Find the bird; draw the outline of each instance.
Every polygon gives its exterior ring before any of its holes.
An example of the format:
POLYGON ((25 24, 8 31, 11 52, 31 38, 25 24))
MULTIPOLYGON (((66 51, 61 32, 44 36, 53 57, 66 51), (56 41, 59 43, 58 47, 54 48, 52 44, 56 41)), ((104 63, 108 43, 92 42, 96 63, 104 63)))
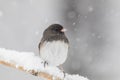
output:
POLYGON ((61 65, 66 61, 68 54, 69 43, 68 39, 65 34, 66 29, 65 28, 64 29, 62 25, 58 24, 53 24, 49 26, 47 26, 49 27, 45 29, 43 33, 43 35, 40 42, 38 46, 39 50, 39 54, 40 56, 44 61, 44 67, 47 65, 55 66, 59 67, 61 65))

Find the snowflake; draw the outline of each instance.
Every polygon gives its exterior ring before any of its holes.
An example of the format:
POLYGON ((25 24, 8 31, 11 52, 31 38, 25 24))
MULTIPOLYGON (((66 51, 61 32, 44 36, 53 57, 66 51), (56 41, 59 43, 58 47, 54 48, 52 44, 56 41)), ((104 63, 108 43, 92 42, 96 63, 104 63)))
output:
POLYGON ((93 11, 93 7, 91 5, 89 8, 88 6, 88 11, 91 12, 93 11))
POLYGON ((75 22, 71 25, 75 26, 76 23, 75 22))
POLYGON ((35 34, 38 35, 39 33, 39 31, 36 31, 35 34))

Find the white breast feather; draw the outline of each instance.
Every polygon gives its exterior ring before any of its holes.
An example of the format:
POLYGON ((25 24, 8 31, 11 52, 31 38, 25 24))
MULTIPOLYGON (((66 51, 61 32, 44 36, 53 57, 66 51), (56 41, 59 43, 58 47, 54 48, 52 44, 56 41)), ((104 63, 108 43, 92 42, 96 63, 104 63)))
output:
POLYGON ((55 41, 51 42, 45 42, 40 49, 40 54, 41 58, 48 62, 49 65, 59 66, 59 65, 64 63, 67 57, 68 49, 68 44, 63 41, 64 42, 58 41, 55 41))

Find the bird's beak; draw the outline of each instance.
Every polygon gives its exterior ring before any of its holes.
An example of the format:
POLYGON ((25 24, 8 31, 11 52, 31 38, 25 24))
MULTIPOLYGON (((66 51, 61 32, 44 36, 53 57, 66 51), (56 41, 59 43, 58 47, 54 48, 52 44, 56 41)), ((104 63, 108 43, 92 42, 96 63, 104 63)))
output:
POLYGON ((62 32, 66 32, 68 30, 64 28, 60 31, 62 32))

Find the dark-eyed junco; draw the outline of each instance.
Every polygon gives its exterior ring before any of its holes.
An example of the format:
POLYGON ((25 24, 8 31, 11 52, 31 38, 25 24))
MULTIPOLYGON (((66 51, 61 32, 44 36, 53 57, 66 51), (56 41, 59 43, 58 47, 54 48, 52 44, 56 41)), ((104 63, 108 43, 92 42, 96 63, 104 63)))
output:
POLYGON ((57 24, 53 24, 51 25, 43 32, 43 36, 41 40, 41 43, 40 41, 38 48, 39 46, 40 57, 45 61, 44 64, 45 67, 45 63, 46 64, 54 66, 58 66, 64 63, 67 58, 68 49, 69 45, 69 40, 68 42, 67 36, 66 38, 64 31, 65 33, 65 30, 61 25, 57 24))

